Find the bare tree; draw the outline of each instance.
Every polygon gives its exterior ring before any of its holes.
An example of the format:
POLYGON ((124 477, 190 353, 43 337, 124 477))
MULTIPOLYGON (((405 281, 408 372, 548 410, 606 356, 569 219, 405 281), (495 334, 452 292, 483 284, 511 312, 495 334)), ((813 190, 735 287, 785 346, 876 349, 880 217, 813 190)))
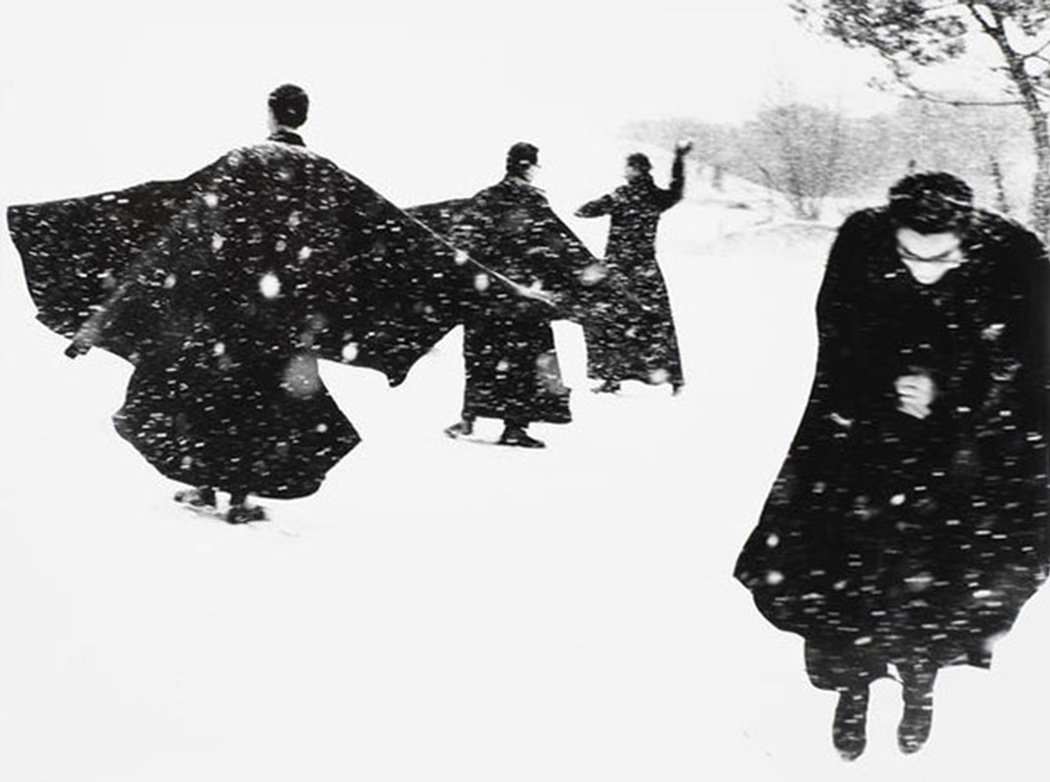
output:
POLYGON ((824 201, 840 182, 844 155, 844 125, 841 113, 806 104, 794 102, 763 109, 746 130, 747 155, 762 175, 767 184, 784 194, 797 217, 801 219, 814 220, 819 218, 824 201))
POLYGON ((916 97, 951 103, 956 102, 916 84, 916 70, 969 55, 976 40, 990 42, 996 63, 989 68, 1001 77, 1006 100, 991 101, 987 105, 1019 105, 1026 111, 1036 158, 1031 207, 1033 228, 1044 238, 1050 238, 1050 123, 1047 116, 1050 97, 1050 2, 1043 0, 843 0, 789 0, 792 7, 803 20, 852 47, 873 50, 887 62, 896 82, 916 97))

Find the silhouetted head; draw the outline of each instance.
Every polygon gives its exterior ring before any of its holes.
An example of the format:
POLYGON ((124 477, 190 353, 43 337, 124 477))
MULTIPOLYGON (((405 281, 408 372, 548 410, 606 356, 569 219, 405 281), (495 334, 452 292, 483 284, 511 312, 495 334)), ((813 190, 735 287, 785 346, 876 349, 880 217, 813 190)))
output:
POLYGON ((506 158, 506 175, 529 179, 532 167, 538 166, 538 149, 535 145, 525 142, 517 142, 509 148, 506 158))
POLYGON ((650 160, 644 153, 632 153, 626 158, 624 173, 625 179, 632 181, 640 177, 648 175, 653 167, 650 160))
POLYGON ((278 87, 271 92, 268 99, 268 104, 272 118, 277 125, 296 129, 306 121, 309 104, 308 94, 301 88, 292 84, 285 84, 278 87))
POLYGON ((651 171, 652 165, 648 156, 642 153, 632 153, 627 157, 626 162, 627 165, 636 169, 642 173, 647 173, 651 171))
POLYGON ((973 193, 969 185, 954 175, 943 172, 923 172, 906 176, 891 187, 889 193, 889 214, 897 227, 910 229, 921 234, 931 234, 963 231, 968 224, 973 211, 973 193))

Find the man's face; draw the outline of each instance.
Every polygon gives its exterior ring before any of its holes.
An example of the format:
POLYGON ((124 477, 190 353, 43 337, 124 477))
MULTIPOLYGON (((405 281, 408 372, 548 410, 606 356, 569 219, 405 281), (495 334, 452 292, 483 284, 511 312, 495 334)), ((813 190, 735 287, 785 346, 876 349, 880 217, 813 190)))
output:
POLYGON ((949 231, 924 234, 909 228, 901 228, 896 231, 897 249, 901 260, 915 279, 921 284, 928 285, 936 283, 949 271, 962 265, 966 260, 961 247, 961 237, 956 231, 949 231))

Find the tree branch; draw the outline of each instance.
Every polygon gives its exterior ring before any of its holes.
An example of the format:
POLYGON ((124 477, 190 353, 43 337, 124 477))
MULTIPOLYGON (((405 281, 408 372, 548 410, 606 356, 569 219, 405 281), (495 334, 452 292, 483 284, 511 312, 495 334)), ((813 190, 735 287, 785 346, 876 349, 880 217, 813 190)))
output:
POLYGON ((1021 56, 1032 57, 1046 60, 1048 59, 1041 54, 1048 48, 1050 48, 1050 37, 1048 40, 1029 53, 1021 56))
POLYGON ((930 92, 914 83, 910 74, 903 64, 891 55, 879 49, 875 50, 887 63, 892 71, 894 80, 908 92, 898 93, 899 97, 958 107, 976 106, 995 107, 1016 106, 1023 105, 1023 101, 1019 100, 1005 101, 984 101, 953 99, 943 97, 930 92))
POLYGON ((946 105, 954 107, 997 107, 1024 106, 1023 100, 1005 101, 977 101, 943 98, 919 89, 916 93, 910 94, 902 94, 900 97, 907 100, 920 100, 941 105, 946 105))
POLYGON ((984 29, 988 35, 995 37, 995 33, 1003 33, 1002 19, 998 15, 994 9, 983 3, 979 3, 974 0, 964 0, 962 4, 967 7, 973 17, 984 29), (981 10, 985 10, 993 16, 991 21, 986 20, 981 10))

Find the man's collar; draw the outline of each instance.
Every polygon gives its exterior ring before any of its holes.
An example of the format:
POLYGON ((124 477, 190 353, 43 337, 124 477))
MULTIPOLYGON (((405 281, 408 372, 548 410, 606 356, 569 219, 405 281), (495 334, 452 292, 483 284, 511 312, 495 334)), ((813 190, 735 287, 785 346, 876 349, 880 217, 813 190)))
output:
POLYGON ((267 139, 269 140, 300 146, 306 146, 303 138, 293 129, 283 126, 277 126, 267 139))

